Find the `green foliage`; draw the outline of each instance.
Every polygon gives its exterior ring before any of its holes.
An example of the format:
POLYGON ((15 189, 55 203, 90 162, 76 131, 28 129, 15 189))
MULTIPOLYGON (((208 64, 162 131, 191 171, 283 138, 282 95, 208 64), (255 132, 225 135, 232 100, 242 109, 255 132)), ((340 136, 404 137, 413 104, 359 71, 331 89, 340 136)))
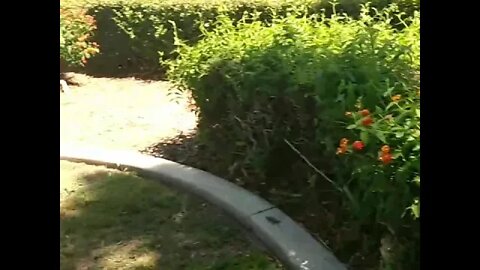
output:
POLYGON ((203 38, 193 45, 178 36, 174 37, 178 56, 175 60, 163 61, 169 68, 168 76, 183 89, 190 89, 199 109, 199 139, 215 154, 222 157, 219 165, 229 169, 232 175, 244 175, 243 181, 261 190, 263 181, 268 188, 285 189, 292 193, 310 194, 322 186, 320 176, 334 179, 334 185, 341 193, 353 219, 373 230, 374 248, 382 250, 384 236, 392 236, 395 256, 383 256, 384 268, 409 269, 417 268, 418 220, 404 213, 417 213, 419 158, 419 100, 416 96, 419 86, 419 13, 406 19, 394 4, 381 11, 364 5, 357 20, 345 14, 337 13, 335 7, 330 18, 324 13, 308 15, 308 6, 290 7, 284 17, 270 13, 271 21, 262 20, 262 12, 245 14, 240 20, 235 20, 226 12, 219 12, 213 29, 208 29, 211 22, 206 21, 199 25, 203 38), (354 153, 337 157, 337 141, 343 137, 364 141, 366 154, 354 153), (370 128, 361 125, 362 121, 356 113, 352 122, 346 123, 345 112, 358 110, 358 106, 369 109, 374 120, 370 128), (388 166, 379 165, 377 151, 383 143, 392 146, 394 162, 388 166), (401 101, 393 103, 385 100, 396 95, 402 95, 401 101), (392 114, 393 122, 375 121, 392 114), (318 170, 325 173, 317 177, 318 170))
MULTIPOLYGON (((174 52, 175 46, 173 29, 176 28, 178 36, 190 44, 196 43, 202 36, 200 29, 200 22, 207 22, 213 27, 216 16, 221 12, 236 20, 240 19, 244 13, 252 13, 258 11, 262 11, 264 21, 269 19, 269 12, 281 11, 293 2, 290 0, 284 0, 282 1, 168 1, 160 3, 134 3, 126 5, 110 6, 114 13, 112 18, 115 23, 129 38, 129 45, 135 58, 144 66, 157 66, 159 53, 164 60, 168 59, 175 58, 176 54, 174 52)), ((207 28, 212 29, 207 24, 207 28)))
MULTIPOLYGON (((358 239, 352 251, 334 250, 349 259, 362 245, 381 256, 383 269, 414 269, 418 267, 420 187, 419 166, 419 124, 420 120, 419 75, 420 57, 418 0, 376 0, 360 9, 363 0, 343 0, 332 6, 326 1, 236 1, 232 0, 160 1, 141 0, 129 1, 107 0, 88 2, 89 13, 97 19, 98 27, 95 37, 102 46, 102 53, 88 64, 104 61, 97 70, 109 70, 124 62, 133 61, 133 68, 168 66, 169 77, 182 89, 192 90, 199 116, 199 138, 213 156, 221 156, 216 166, 257 191, 295 194, 305 206, 320 211, 318 206, 326 188, 332 184, 342 197, 341 209, 348 209, 351 229, 356 224, 358 230, 368 230, 368 244, 358 239), (346 138, 354 144, 337 145, 340 138, 346 138), (368 111, 373 123, 365 122, 364 109, 368 111), (390 146, 389 152, 381 152, 384 145, 390 146), (113 65, 104 63, 112 60, 113 65)), ((61 15, 61 55, 71 63, 81 63, 85 53, 77 38, 86 39, 92 34, 91 18, 80 12, 74 18, 75 24, 66 23, 66 15, 61 15)), ((338 228, 347 225, 341 221, 334 224, 338 228)))
POLYGON ((96 27, 94 18, 85 14, 84 10, 65 9, 61 7, 60 10, 60 58, 72 66, 77 66, 86 64, 88 59, 99 52, 98 45, 90 40, 92 34, 96 27))
MULTIPOLYGON (((307 14, 318 14, 322 9, 326 10, 327 16, 333 12, 329 0, 168 0, 164 1, 148 0, 69 0, 62 2, 65 6, 72 8, 80 7, 89 9, 89 13, 98 21, 98 27, 94 40, 102 46, 102 53, 87 65, 94 71, 116 70, 118 66, 135 70, 158 69, 158 53, 161 53, 163 59, 175 58, 176 54, 172 53, 175 46, 172 21, 176 25, 179 37, 192 45, 203 37, 199 29, 200 21, 209 22, 207 29, 211 29, 217 15, 221 12, 229 16, 234 22, 239 20, 245 13, 261 12, 261 20, 267 22, 271 21, 272 16, 286 16, 291 6, 308 5, 307 14)), ((359 5, 367 0, 340 0, 336 11, 344 11, 356 17, 360 13, 359 5)), ((393 2, 418 3, 418 0, 374 0, 372 5, 380 9, 393 2)), ((401 6, 407 14, 412 14, 414 10, 418 10, 418 4, 401 6)))

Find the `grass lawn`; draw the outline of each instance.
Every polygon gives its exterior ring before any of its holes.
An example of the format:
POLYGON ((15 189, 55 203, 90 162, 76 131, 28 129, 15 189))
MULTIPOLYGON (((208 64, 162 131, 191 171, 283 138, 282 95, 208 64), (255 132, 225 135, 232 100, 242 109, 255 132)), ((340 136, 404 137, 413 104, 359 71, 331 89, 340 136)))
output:
POLYGON ((60 214, 61 218, 60 241, 60 261, 62 270, 76 269, 209 269, 282 269, 278 264, 252 243, 235 224, 214 208, 196 198, 190 197, 153 182, 139 178, 132 173, 121 172, 102 167, 61 161, 60 214))

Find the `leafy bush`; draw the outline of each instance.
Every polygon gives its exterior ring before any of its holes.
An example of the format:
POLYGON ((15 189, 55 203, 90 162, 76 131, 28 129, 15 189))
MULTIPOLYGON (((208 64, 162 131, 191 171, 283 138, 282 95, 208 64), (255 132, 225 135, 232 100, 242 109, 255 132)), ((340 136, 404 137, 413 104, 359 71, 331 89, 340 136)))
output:
MULTIPOLYGON (((270 21, 273 15, 278 16, 285 16, 291 6, 303 5, 307 3, 308 8, 305 12, 316 14, 322 9, 326 9, 327 15, 331 13, 331 8, 328 0, 203 0, 167 0, 163 1, 143 0, 126 1, 122 0, 82 0, 69 0, 63 2, 64 6, 71 7, 88 7, 90 15, 94 16, 98 23, 98 28, 95 35, 95 41, 102 46, 102 54, 98 56, 89 63, 88 68, 93 72, 120 71, 117 67, 122 66, 122 71, 129 72, 163 69, 159 67, 157 59, 159 51, 164 59, 175 58, 176 54, 172 52, 175 47, 172 21, 177 26, 179 37, 193 45, 202 37, 199 28, 200 21, 210 21, 210 25, 214 24, 215 17, 222 11, 235 21, 239 20, 245 13, 261 12, 261 20, 270 21)), ((363 3, 367 0, 340 0, 336 11, 344 11, 356 17, 359 13, 359 3, 363 3)), ((393 2, 417 3, 410 5, 402 5, 406 13, 410 14, 418 8, 418 0, 374 0, 372 5, 380 9, 393 2)))
POLYGON ((257 1, 180 1, 176 0, 157 3, 150 2, 146 3, 135 3, 126 5, 110 6, 104 8, 111 8, 114 15, 112 18, 114 23, 129 38, 128 45, 131 51, 133 60, 137 66, 158 68, 158 60, 159 53, 164 60, 167 59, 175 58, 174 47, 175 49, 173 28, 178 30, 177 35, 190 44, 193 44, 203 37, 199 29, 200 22, 208 21, 212 26, 217 15, 221 12, 223 12, 235 20, 239 20, 244 13, 252 13, 256 11, 262 11, 263 19, 267 20, 271 11, 278 10, 281 14, 286 6, 291 6, 294 0, 270 1, 263 0, 257 1))
MULTIPOLYGON (((406 231, 403 227, 408 226, 407 235, 418 232, 418 225, 414 221, 420 217, 420 201, 419 197, 420 177, 420 92, 414 91, 418 88, 409 86, 413 88, 406 89, 390 87, 384 94, 385 102, 375 106, 375 112, 362 108, 361 102, 358 103, 358 112, 346 112, 346 117, 350 119, 351 124, 346 127, 350 132, 351 136, 341 139, 336 153, 344 158, 342 166, 337 167, 337 179, 348 179, 343 189, 351 203, 353 212, 358 218, 385 225, 392 235, 398 235, 401 230, 406 231), (408 214, 414 219, 404 217, 408 214)), ((381 254, 386 263, 394 263, 388 254, 381 254)), ((403 243, 408 244, 411 249, 413 243, 403 243)), ((418 236, 412 238, 418 241, 418 236)))
POLYGON ((415 269, 418 265, 418 220, 404 213, 409 209, 416 214, 418 205, 419 137, 419 97, 415 96, 419 88, 419 14, 404 19, 395 4, 380 12, 365 5, 362 9, 358 20, 334 10, 330 19, 323 13, 307 16, 308 6, 292 8, 286 16, 278 16, 273 13, 271 22, 261 20, 261 12, 243 16, 239 21, 232 20, 228 14, 220 13, 212 30, 200 23, 203 39, 193 46, 176 37, 178 59, 164 62, 169 68, 168 76, 182 89, 190 89, 199 109, 199 138, 213 155, 221 156, 217 165, 230 172, 230 177, 240 178, 252 188, 267 193, 282 191, 295 194, 302 194, 304 208, 317 207, 327 184, 333 186, 343 197, 343 204, 336 209, 348 208, 352 222, 335 226, 357 226, 358 230, 368 232, 368 244, 359 239, 351 240, 354 244, 345 259, 353 258, 354 253, 360 250, 363 243, 368 251, 377 250, 382 257, 385 269, 415 269), (358 140, 353 147, 365 152, 336 156, 351 150, 345 140, 338 146, 339 138, 358 140), (352 124, 346 123, 345 112, 368 110, 370 121, 359 117, 367 111, 352 114, 352 124), (377 151, 388 144, 380 157, 388 166, 378 165, 377 151), (392 25, 393 20, 403 23, 403 28, 392 25), (393 95, 395 102, 386 102, 393 95), (381 119, 392 118, 390 122, 381 119), (393 161, 389 163, 390 153, 393 161))
POLYGON ((60 8, 60 58, 72 66, 86 65, 88 59, 99 52, 99 45, 91 41, 92 32, 96 29, 94 17, 85 14, 86 10, 76 9, 70 9, 60 8))

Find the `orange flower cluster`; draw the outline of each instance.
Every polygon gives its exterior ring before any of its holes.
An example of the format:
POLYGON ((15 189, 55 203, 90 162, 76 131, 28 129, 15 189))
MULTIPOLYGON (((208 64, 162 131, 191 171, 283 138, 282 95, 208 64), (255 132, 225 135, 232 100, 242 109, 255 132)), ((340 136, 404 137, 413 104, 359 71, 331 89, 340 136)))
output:
MULTIPOLYGON (((386 165, 391 163, 393 161, 393 157, 391 153, 390 154, 391 148, 387 145, 385 145, 381 147, 379 155, 379 161, 386 165)), ((336 154, 338 155, 347 153, 349 140, 346 138, 342 138, 340 141, 339 146, 337 149, 336 154)), ((352 143, 352 145, 353 150, 360 151, 365 148, 365 143, 361 141, 356 141, 352 143)))
POLYGON ((339 147, 337 149, 336 153, 337 155, 341 154, 345 154, 347 152, 348 144, 349 140, 345 138, 342 138, 340 141, 339 147))
POLYGON ((361 121, 362 125, 367 127, 372 125, 374 121, 373 122, 373 118, 370 115, 370 113, 368 109, 364 109, 359 112, 361 116, 366 117, 361 121))
POLYGON ((85 34, 81 36, 77 39, 79 42, 83 42, 87 40, 89 36, 89 34, 85 34))
POLYGON ((393 158, 393 157, 390 152, 390 147, 387 145, 385 145, 381 147, 380 155, 379 160, 384 164, 388 164, 392 162, 393 158))
POLYGON ((370 116, 365 117, 362 121, 362 125, 366 126, 367 127, 372 125, 373 123, 374 122, 372 117, 370 116))
MULTIPOLYGON (((346 138, 342 138, 340 141, 339 146, 337 149, 336 153, 337 155, 344 154, 347 152, 348 148, 348 144, 349 140, 346 138)), ((355 141, 354 143, 353 141, 352 147, 354 150, 359 151, 363 150, 365 146, 364 142, 360 141, 355 141)))
POLYGON ((89 26, 94 26, 95 28, 95 24, 96 22, 93 16, 89 15, 85 15, 85 17, 84 17, 87 24, 91 25, 89 26))
MULTIPOLYGON (((367 127, 372 125, 374 121, 372 117, 370 115, 370 111, 367 109, 363 109, 358 112, 360 115, 364 117, 361 122, 363 126, 365 126, 367 127)), ((348 117, 352 117, 353 115, 353 113, 351 112, 345 112, 345 116, 348 117)))
POLYGON ((368 109, 364 109, 359 112, 360 114, 361 115, 365 117, 370 115, 370 113, 368 109))
POLYGON ((355 141, 352 145, 352 146, 354 150, 359 151, 364 150, 362 149, 366 146, 365 145, 362 141, 355 141))

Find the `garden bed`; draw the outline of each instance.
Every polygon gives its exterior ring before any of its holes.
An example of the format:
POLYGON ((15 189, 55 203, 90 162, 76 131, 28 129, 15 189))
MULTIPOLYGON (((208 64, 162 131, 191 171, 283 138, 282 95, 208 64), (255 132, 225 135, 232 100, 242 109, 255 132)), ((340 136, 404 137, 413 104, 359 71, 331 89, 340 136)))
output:
MULTIPOLYGON (((167 71, 166 76, 176 87, 172 93, 176 100, 184 100, 183 94, 191 95, 198 118, 193 125, 198 130, 170 143, 165 140, 153 147, 142 144, 151 155, 158 155, 208 171, 246 187, 273 202, 326 241, 339 258, 356 269, 417 269, 419 257, 420 122, 419 41, 419 14, 390 6, 384 11, 365 5, 359 14, 342 14, 335 6, 325 12, 314 12, 311 5, 266 6, 260 14, 247 7, 250 3, 260 10, 258 2, 230 2, 223 6, 204 4, 199 14, 192 11, 197 2, 191 4, 175 1, 158 3, 136 2, 123 6, 107 0, 103 5, 93 5, 89 12, 97 19, 98 27, 93 38, 99 40, 101 52, 89 60, 85 69, 96 75, 124 76, 136 71, 143 74, 167 71)), ((138 134, 158 133, 148 125, 138 129, 138 134)), ((413 3, 413 10, 418 10, 418 1, 397 1, 401 3, 413 3)), ((84 49, 84 53, 96 51, 95 44, 91 43, 93 47, 84 49)), ((119 109, 113 115, 128 116, 119 109)), ((134 138, 129 138, 118 144, 128 144, 134 138)), ((112 136, 103 143, 119 140, 112 136)), ((166 116, 172 109, 165 109, 166 116)))

